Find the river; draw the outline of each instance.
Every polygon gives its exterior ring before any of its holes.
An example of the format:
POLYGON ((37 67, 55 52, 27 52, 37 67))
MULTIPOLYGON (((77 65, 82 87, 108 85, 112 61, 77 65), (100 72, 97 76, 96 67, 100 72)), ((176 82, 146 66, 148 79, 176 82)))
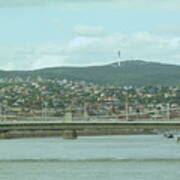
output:
POLYGON ((66 140, 59 138, 37 138, 0 140, 0 179, 5 180, 97 180, 157 180, 180 180, 180 144, 176 143, 175 139, 166 139, 162 136, 158 135, 124 135, 122 136, 109 136, 87 137, 80 137, 76 140, 66 140))

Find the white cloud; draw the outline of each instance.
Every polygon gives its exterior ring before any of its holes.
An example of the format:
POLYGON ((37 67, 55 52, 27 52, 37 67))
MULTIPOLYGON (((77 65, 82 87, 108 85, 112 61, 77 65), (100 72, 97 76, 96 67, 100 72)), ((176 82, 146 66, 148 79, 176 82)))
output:
POLYGON ((70 1, 70 3, 64 3, 68 6, 65 7, 68 8, 72 10, 81 10, 82 8, 91 9, 101 8, 115 9, 133 9, 131 10, 138 9, 143 10, 143 9, 148 11, 149 10, 165 10, 165 11, 169 10, 173 11, 178 10, 180 10, 180 1, 178 0, 153 0, 149 1, 145 0, 106 0, 92 1, 93 0, 86 1, 78 0, 76 1, 70 1))
POLYGON ((93 26, 83 25, 79 25, 74 28, 74 29, 76 33, 80 36, 100 36, 105 34, 105 31, 103 27, 99 26, 93 26))
POLYGON ((89 37, 91 36, 83 37, 79 36, 72 39, 62 44, 48 43, 34 46, 18 47, 0 47, 0 57, 1 61, 0 64, 1 69, 6 69, 10 70, 15 69, 27 70, 28 69, 36 69, 48 67, 53 67, 66 65, 77 66, 100 64, 103 64, 117 60, 117 54, 118 50, 121 50, 122 60, 134 59, 138 59, 151 61, 180 64, 180 58, 179 54, 180 50, 180 37, 170 37, 162 36, 158 34, 147 32, 140 32, 136 33, 116 33, 109 35, 103 36, 89 37))
POLYGON ((150 9, 167 10, 179 10, 180 8, 180 1, 178 0, 153 0, 149 1, 145 0, 115 0, 111 3, 107 5, 110 7, 116 8, 120 9, 119 8, 125 9, 124 8, 140 9, 144 9, 148 10, 150 9))
POLYGON ((75 10, 89 9, 100 8, 115 8, 122 9, 126 8, 137 9, 142 9, 142 8, 147 10, 151 9, 172 10, 180 10, 180 1, 178 0, 153 0, 149 1, 145 0, 0 0, 0 7, 28 7, 43 6, 47 6, 47 7, 51 6, 57 7, 64 10, 64 9, 75 10))
POLYGON ((16 68, 14 64, 15 63, 9 62, 7 62, 1 65, 1 70, 5 70, 10 71, 15 69, 16 68))
POLYGON ((83 1, 85 0, 75 0, 77 1, 69 0, 0 0, 0 7, 27 7, 44 6, 49 6, 51 5, 57 7, 57 5, 61 5, 59 6, 64 9, 68 8, 72 9, 73 5, 75 10, 77 8, 74 6, 78 5, 78 6, 83 4, 96 3, 103 3, 108 1, 110 0, 86 0, 86 2, 83 1))
POLYGON ((46 4, 48 2, 45 0, 44 2, 41 0, 25 0, 27 1, 21 0, 0 0, 0 7, 22 7, 37 6, 41 6, 46 4))
POLYGON ((33 62, 30 69, 39 69, 49 67, 58 67, 63 65, 67 63, 66 62, 67 57, 65 56, 57 56, 47 55, 44 55, 40 56, 37 60, 33 61, 33 62))
POLYGON ((170 36, 171 37, 175 37, 179 36, 180 38, 180 24, 161 24, 157 26, 153 31, 155 33, 162 35, 170 36))
POLYGON ((78 36, 80 37, 77 37, 73 39, 64 46, 64 51, 67 52, 78 52, 78 51, 82 52, 82 50, 87 48, 91 46, 92 45, 93 45, 99 41, 99 38, 89 37, 84 37, 78 36))
POLYGON ((95 38, 87 37, 79 37, 68 43, 74 46, 67 46, 64 50, 66 53, 71 52, 75 59, 82 63, 98 63, 97 60, 103 63, 114 60, 112 58, 116 59, 118 50, 122 50, 122 59, 141 59, 155 61, 159 61, 167 63, 173 63, 180 64, 179 58, 177 58, 179 53, 180 47, 180 42, 179 38, 170 38, 158 35, 153 33, 147 32, 138 32, 140 33, 124 34, 118 33, 107 36, 95 38), (82 42, 84 43, 74 43, 76 42, 82 42), (82 38, 83 41, 78 40, 82 38))

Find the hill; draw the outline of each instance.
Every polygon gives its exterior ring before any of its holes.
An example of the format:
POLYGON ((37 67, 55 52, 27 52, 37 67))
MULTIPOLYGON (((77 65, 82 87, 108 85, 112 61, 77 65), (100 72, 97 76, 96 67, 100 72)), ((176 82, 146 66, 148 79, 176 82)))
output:
POLYGON ((92 82, 96 84, 104 85, 127 86, 131 85, 132 86, 160 85, 164 85, 168 86, 171 85, 180 85, 180 66, 176 65, 164 64, 159 63, 149 62, 138 60, 134 61, 123 61, 119 67, 118 63, 113 63, 101 66, 79 67, 65 67, 47 68, 38 70, 30 71, 0 71, 0 78, 10 78, 15 77, 28 78, 26 77, 36 78, 39 76, 46 79, 65 79, 77 81, 81 81, 92 82))

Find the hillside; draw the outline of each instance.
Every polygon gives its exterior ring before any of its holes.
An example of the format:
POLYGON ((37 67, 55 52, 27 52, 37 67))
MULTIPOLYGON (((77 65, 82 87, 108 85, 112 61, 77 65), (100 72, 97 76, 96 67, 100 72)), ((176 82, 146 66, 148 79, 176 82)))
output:
POLYGON ((29 76, 32 78, 36 78, 39 76, 43 78, 52 79, 65 79, 79 81, 81 80, 98 84, 105 85, 115 85, 119 86, 130 85, 134 86, 157 85, 180 85, 180 66, 142 61, 138 60, 134 61, 123 61, 119 67, 117 63, 113 63, 106 65, 101 66, 81 67, 63 67, 49 68, 32 71, 0 71, 0 78, 8 78, 17 77, 26 78, 29 76))

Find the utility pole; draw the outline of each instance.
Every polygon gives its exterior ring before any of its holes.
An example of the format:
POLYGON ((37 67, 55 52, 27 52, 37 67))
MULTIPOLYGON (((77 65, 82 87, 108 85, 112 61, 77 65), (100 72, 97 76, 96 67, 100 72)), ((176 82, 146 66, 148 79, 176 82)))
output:
POLYGON ((87 104, 85 102, 84 105, 83 112, 84 110, 83 114, 84 112, 84 120, 89 120, 89 118, 87 110, 87 104))
POLYGON ((0 105, 0 119, 2 122, 2 105, 0 105))
POLYGON ((170 120, 170 105, 171 104, 167 103, 167 119, 170 120))
POLYGON ((3 103, 1 107, 1 113, 3 122, 4 121, 6 120, 6 112, 7 106, 3 103))
POLYGON ((126 116, 126 120, 129 120, 129 106, 128 99, 128 95, 126 95, 125 104, 125 108, 126 116))
POLYGON ((43 107, 43 102, 41 102, 41 119, 42 121, 44 116, 43 107))
POLYGON ((47 114, 47 107, 48 103, 46 102, 42 102, 42 106, 41 104, 42 108, 42 119, 45 120, 46 120, 47 114))

